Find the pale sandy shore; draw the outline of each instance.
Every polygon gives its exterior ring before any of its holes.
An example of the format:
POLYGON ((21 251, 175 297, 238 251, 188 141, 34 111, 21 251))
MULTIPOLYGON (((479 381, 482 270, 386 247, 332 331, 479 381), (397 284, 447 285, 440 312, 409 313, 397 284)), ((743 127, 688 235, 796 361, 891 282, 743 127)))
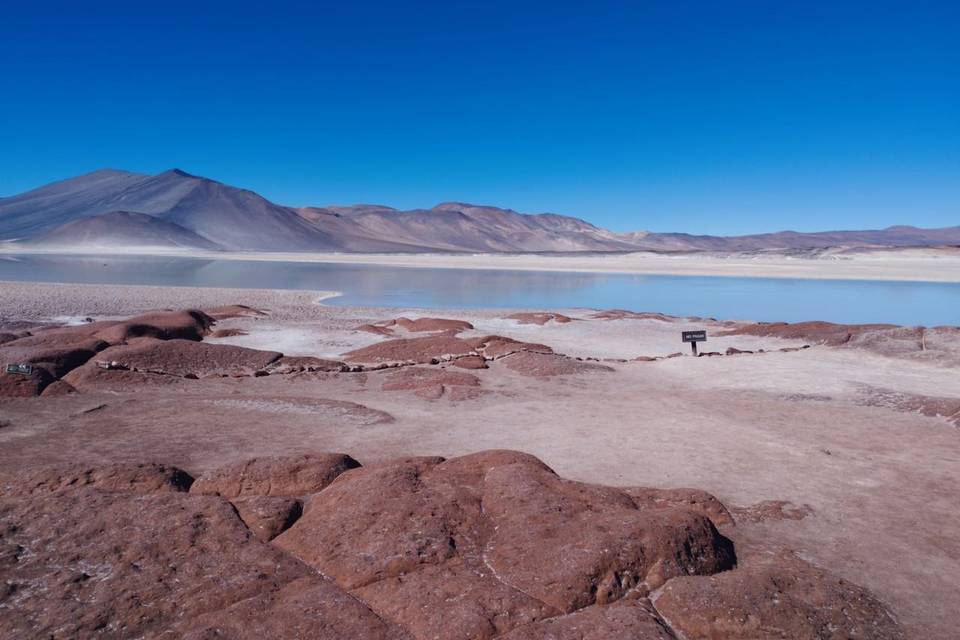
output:
POLYGON ((960 248, 882 250, 857 252, 826 252, 815 255, 753 254, 662 254, 645 252, 625 254, 552 254, 366 254, 320 253, 212 252, 157 249, 87 248, 81 251, 64 248, 28 251, 7 245, 0 247, 0 255, 26 254, 140 255, 190 257, 203 259, 356 264, 428 268, 517 270, 703 276, 951 282, 960 282, 960 248))
POLYGON ((64 397, 12 399, 0 404, 0 469, 81 459, 89 463, 157 458, 196 473, 238 458, 320 450, 349 452, 364 462, 411 454, 452 456, 490 448, 518 449, 537 455, 567 478, 620 486, 695 487, 709 490, 731 506, 747 507, 771 500, 789 501, 799 518, 740 519, 736 542, 792 548, 809 561, 870 589, 891 606, 911 638, 953 638, 960 620, 960 596, 955 583, 960 570, 960 429, 943 417, 928 417, 897 405, 896 398, 928 396, 960 400, 960 379, 954 366, 868 351, 820 346, 782 353, 779 348, 802 346, 802 341, 720 334, 730 325, 706 321, 640 319, 600 320, 584 309, 565 310, 575 322, 537 326, 506 319, 504 310, 439 311, 323 306, 323 292, 0 283, 4 320, 116 316, 158 308, 207 307, 239 302, 267 310, 268 316, 223 320, 217 327, 239 329, 246 333, 210 342, 334 358, 386 338, 356 330, 361 323, 426 315, 467 320, 476 328, 464 336, 497 334, 544 344, 571 356, 600 359, 613 370, 544 378, 524 376, 498 362, 475 372, 481 394, 464 400, 446 395, 432 399, 383 388, 390 372, 277 375, 185 381, 181 384, 83 393, 64 397), (661 356, 684 349, 679 332, 706 328, 709 349, 723 352, 729 347, 767 352, 708 358, 679 357, 649 362, 624 361, 639 356, 661 356), (323 400, 348 401, 389 416, 389 421, 362 420, 311 404, 323 400))

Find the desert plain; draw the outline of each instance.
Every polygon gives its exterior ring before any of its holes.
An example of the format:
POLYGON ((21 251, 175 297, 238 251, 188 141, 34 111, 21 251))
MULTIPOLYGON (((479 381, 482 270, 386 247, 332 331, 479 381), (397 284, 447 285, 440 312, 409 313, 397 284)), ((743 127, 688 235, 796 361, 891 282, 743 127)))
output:
POLYGON ((598 309, 436 310, 327 306, 326 292, 2 283, 3 363, 33 363, 32 374, 5 373, 0 414, 0 629, 11 637, 227 637, 488 638, 739 638, 762 637, 952 638, 960 622, 960 445, 960 329, 810 324, 785 325, 598 309), (109 555, 140 534, 153 513, 186 563, 223 567, 218 579, 204 583, 204 571, 156 578, 167 587, 182 580, 190 592, 120 590, 141 604, 110 604, 129 554, 91 564, 99 545, 65 544, 90 511, 105 514, 94 527, 109 555), (637 544, 628 534, 639 513, 660 533, 634 555, 592 546, 598 540, 637 544), (269 620, 311 615, 314 627, 258 628, 269 620), (702 328, 709 335, 695 358, 679 334, 702 328), (312 464, 324 469, 319 485, 289 489, 312 464), (566 511, 581 524, 574 531, 542 514, 566 511), (546 548, 566 535, 576 537, 558 561, 546 548), (185 614, 164 613, 171 598, 191 599, 185 614), (182 520, 195 528, 183 541, 172 528, 182 520), (189 502, 172 502, 171 491, 189 488, 189 502), (214 583, 228 598, 201 597, 214 583), (525 557, 544 562, 544 568, 524 570, 525 557), (258 577, 240 577, 261 559, 258 577), (268 581, 262 592, 238 585, 268 581), (132 517, 131 499, 148 515, 132 517))

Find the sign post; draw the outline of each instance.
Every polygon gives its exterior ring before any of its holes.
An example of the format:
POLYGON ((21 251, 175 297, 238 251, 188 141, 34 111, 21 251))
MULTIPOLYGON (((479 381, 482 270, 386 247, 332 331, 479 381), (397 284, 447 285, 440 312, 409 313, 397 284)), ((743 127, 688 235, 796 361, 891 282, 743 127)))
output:
POLYGON ((696 331, 682 331, 682 342, 691 344, 692 353, 695 357, 698 355, 697 344, 699 342, 706 341, 707 339, 705 330, 700 330, 696 331))

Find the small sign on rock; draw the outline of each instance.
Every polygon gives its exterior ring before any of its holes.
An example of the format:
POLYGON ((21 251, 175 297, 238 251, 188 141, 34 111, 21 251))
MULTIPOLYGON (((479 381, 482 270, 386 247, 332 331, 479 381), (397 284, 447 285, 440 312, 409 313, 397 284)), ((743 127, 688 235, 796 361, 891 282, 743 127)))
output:
POLYGON ((14 363, 6 365, 6 373, 10 374, 31 375, 33 371, 33 366, 28 363, 14 363))

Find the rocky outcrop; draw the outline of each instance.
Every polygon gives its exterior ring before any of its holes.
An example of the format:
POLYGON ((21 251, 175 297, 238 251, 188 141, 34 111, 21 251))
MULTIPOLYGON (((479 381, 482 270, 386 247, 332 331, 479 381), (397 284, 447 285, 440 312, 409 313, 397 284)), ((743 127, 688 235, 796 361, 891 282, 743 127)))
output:
POLYGON ((563 375, 573 375, 597 372, 607 372, 614 371, 610 366, 581 361, 558 354, 523 351, 504 356, 501 361, 507 368, 522 375, 536 377, 545 377, 563 375))
POLYGON ((116 463, 114 464, 88 465, 78 464, 40 467, 17 473, 7 473, 0 475, 0 496, 18 495, 23 496, 42 495, 66 489, 76 489, 84 487, 95 488, 102 491, 144 493, 169 492, 187 492, 194 480, 187 472, 175 467, 154 463, 116 463))
POLYGON ((417 338, 403 338, 384 341, 344 354, 344 358, 349 362, 372 363, 387 363, 394 362, 423 364, 452 359, 457 357, 476 354, 474 348, 469 342, 456 337, 439 335, 417 338))
POLYGON ((335 480, 340 474, 360 466, 358 462, 346 454, 334 453, 317 453, 296 456, 264 457, 242 461, 209 471, 198 477, 190 490, 194 493, 209 495, 218 495, 229 498, 252 496, 278 496, 295 497, 319 492, 335 480))
POLYGON ((234 498, 231 503, 237 510, 238 514, 253 534, 259 539, 265 542, 271 540, 291 526, 302 514, 302 504, 300 500, 293 498, 255 495, 247 497, 234 498))
POLYGON ((438 399, 446 393, 454 399, 466 399, 480 395, 480 379, 472 374, 441 369, 434 369, 422 367, 408 367, 389 373, 381 388, 386 391, 411 391, 421 397, 428 399, 438 399))
POLYGON ((788 553, 781 552, 750 555, 736 570, 712 576, 686 576, 670 581, 654 599, 657 610, 682 637, 693 639, 722 638, 732 640, 787 638, 798 640, 819 640, 825 638, 847 638, 853 640, 900 640, 903 635, 891 613, 867 591, 844 580, 836 578, 788 553))
POLYGON ((185 377, 225 376, 250 375, 265 368, 282 357, 280 352, 255 350, 231 345, 213 344, 178 339, 168 340, 157 340, 149 339, 130 344, 111 347, 98 354, 94 361, 85 366, 185 377))
POLYGON ((564 480, 537 458, 521 452, 492 450, 447 460, 439 457, 408 458, 362 467, 346 454, 321 453, 237 462, 204 474, 193 485, 185 471, 159 464, 66 465, 3 474, 0 488, 0 637, 63 637, 302 638, 310 640, 541 640, 789 638, 870 638, 898 640, 903 636, 891 614, 869 593, 785 553, 734 554, 733 544, 714 527, 730 515, 713 496, 693 489, 613 488, 564 480))
POLYGON ((434 458, 417 458, 361 469, 343 476, 309 502, 301 519, 274 542, 359 595, 372 594, 375 611, 415 611, 439 607, 437 625, 444 619, 464 621, 464 629, 486 629, 485 634, 444 637, 491 637, 511 625, 592 605, 613 602, 629 594, 642 595, 673 575, 716 572, 734 566, 733 546, 702 516, 684 508, 643 510, 623 491, 562 480, 535 458, 515 452, 493 451, 445 461, 434 458), (447 577, 458 584, 457 590, 478 594, 473 598, 441 598, 436 587, 426 588, 437 577, 447 577), (512 611, 499 628, 487 626, 495 612, 485 609, 484 602, 497 603, 501 610, 512 611), (383 596, 389 584, 412 583, 420 588, 404 588, 402 595, 383 596))
POLYGON ((133 494, 85 488, 58 491, 41 497, 0 499, 0 585, 0 638, 174 637, 199 639, 225 636, 235 638, 294 637, 333 640, 348 638, 386 640, 408 638, 406 634, 306 566, 253 536, 230 504, 218 497, 175 493, 133 494))

